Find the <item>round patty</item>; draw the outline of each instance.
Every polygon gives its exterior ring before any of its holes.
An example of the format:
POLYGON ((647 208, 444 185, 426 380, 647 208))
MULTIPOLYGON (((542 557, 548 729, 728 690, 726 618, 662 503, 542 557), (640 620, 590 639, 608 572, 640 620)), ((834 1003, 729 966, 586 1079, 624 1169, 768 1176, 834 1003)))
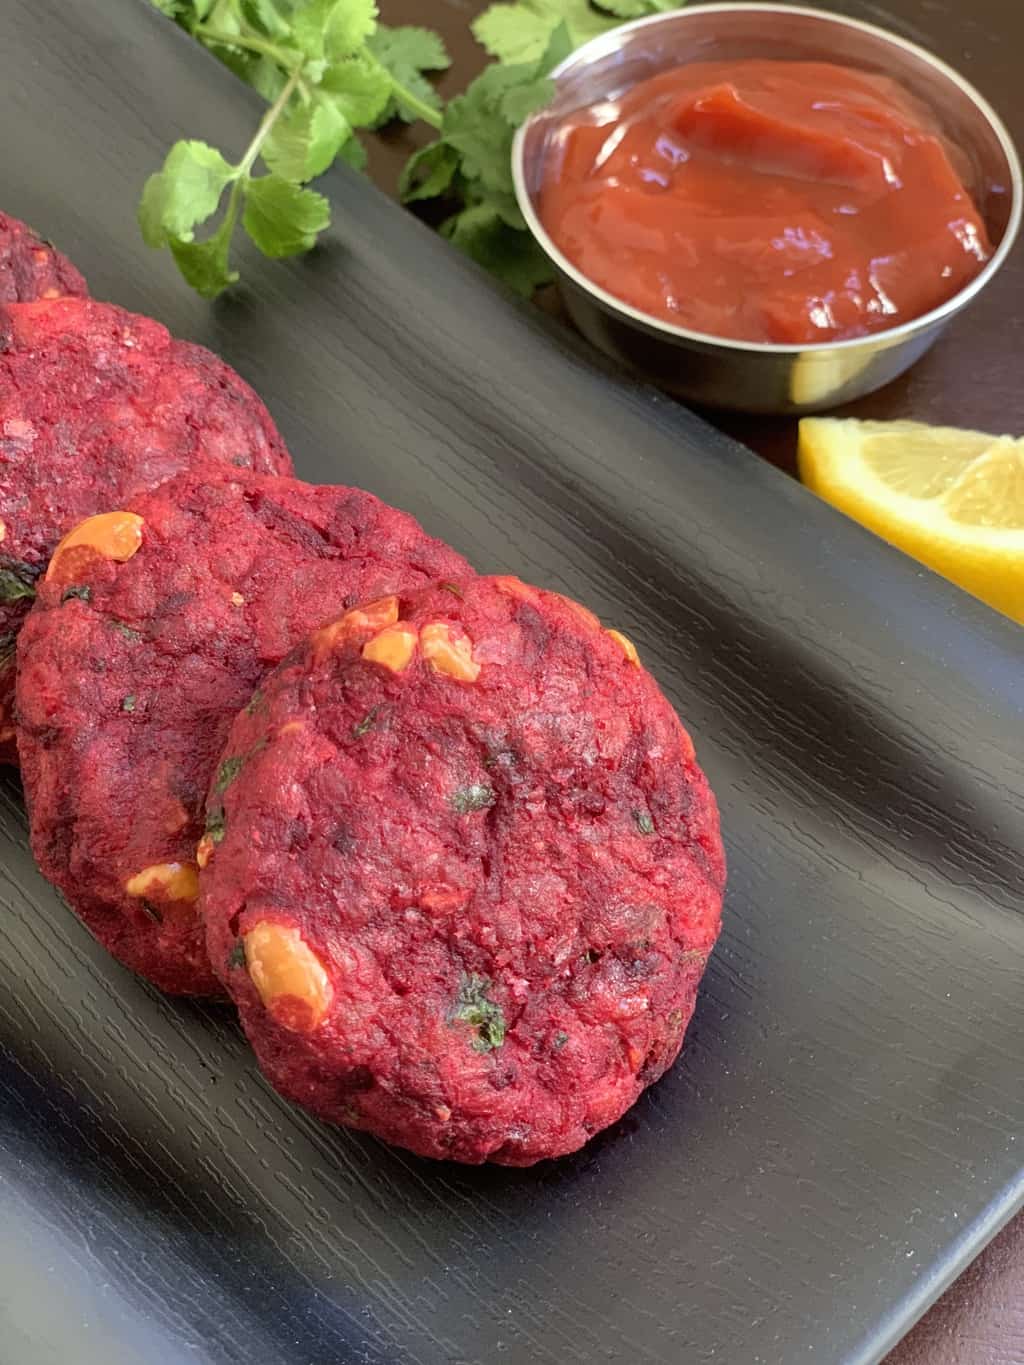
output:
POLYGON ((221 993, 207 958, 197 907, 196 845, 203 832, 205 794, 232 721, 265 673, 312 629, 364 597, 471 571, 461 556, 426 535, 414 520, 364 492, 342 487, 313 487, 291 479, 194 473, 127 501, 128 515, 92 518, 56 555, 19 640, 19 739, 33 850, 44 874, 59 887, 94 935, 121 961, 169 992, 205 994, 221 993))
POLYGON ((61 299, 49 302, 14 304, 0 309, 0 761, 16 761, 12 714, 14 641, 32 598, 33 587, 61 536, 88 515, 118 507, 132 494, 156 486, 202 459, 265 473, 291 473, 291 460, 262 402, 231 368, 204 348, 173 339, 162 325, 109 304, 86 299, 61 299))
POLYGON ((20 220, 0 212, 0 304, 54 299, 64 296, 87 297, 88 289, 84 279, 70 261, 20 220))
POLYGON ((235 723, 208 802, 210 836, 202 850, 201 899, 211 959, 240 1010, 243 1025, 273 1086, 326 1120, 363 1129, 426 1156, 521 1165, 572 1151, 619 1117, 677 1056, 719 923, 725 873, 716 804, 684 728, 627 641, 576 604, 508 578, 482 578, 379 601, 354 611, 291 654, 235 723))

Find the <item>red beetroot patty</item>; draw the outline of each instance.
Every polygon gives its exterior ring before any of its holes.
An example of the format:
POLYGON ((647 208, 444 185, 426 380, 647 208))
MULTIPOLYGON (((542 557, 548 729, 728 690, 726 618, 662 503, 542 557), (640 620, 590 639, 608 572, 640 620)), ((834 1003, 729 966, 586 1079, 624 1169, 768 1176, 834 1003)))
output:
POLYGON ((16 761, 12 715, 14 641, 31 601, 32 587, 61 536, 85 517, 122 505, 133 493, 150 489, 203 459, 264 473, 291 473, 291 460, 266 409, 246 383, 227 365, 204 348, 172 338, 162 325, 112 305, 85 299, 60 299, 0 308, 0 750, 0 761, 16 761))
POLYGON ((342 487, 312 487, 292 479, 192 473, 128 501, 129 514, 91 518, 73 537, 83 542, 58 551, 19 639, 19 739, 34 853, 45 875, 59 887, 93 934, 122 962, 170 992, 205 994, 221 992, 208 963, 197 907, 196 844, 202 834, 205 794, 235 714, 263 676, 300 638, 359 599, 471 570, 459 555, 426 535, 414 520, 364 492, 342 487))
POLYGON ((53 299, 64 296, 87 297, 88 289, 84 279, 69 260, 20 220, 0 212, 0 304, 53 299))
POLYGON ((236 720, 210 795, 200 885, 211 960, 240 1009, 242 1023, 273 1086, 328 1121, 361 1128, 425 1156, 522 1165, 573 1151, 621 1115, 676 1058, 719 927, 725 873, 717 807, 684 728, 627 641, 575 603, 508 578, 480 578, 372 603, 347 615, 290 655, 236 720))

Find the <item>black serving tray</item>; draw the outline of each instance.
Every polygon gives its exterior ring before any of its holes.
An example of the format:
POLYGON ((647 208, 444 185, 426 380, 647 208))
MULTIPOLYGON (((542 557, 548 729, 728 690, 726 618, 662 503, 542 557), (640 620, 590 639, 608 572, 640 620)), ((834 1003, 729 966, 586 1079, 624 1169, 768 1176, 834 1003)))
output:
POLYGON ((1024 633, 883 545, 678 406, 616 378, 570 337, 520 305, 364 181, 339 170, 325 178, 336 220, 327 247, 293 264, 243 258, 246 287, 213 307, 190 294, 168 260, 143 248, 133 220, 140 187, 174 138, 189 134, 240 152, 257 120, 259 100, 140 0, 36 0, 7 8, 0 45, 0 202, 66 247, 98 295, 148 313, 226 356, 268 400, 306 478, 360 483, 414 513, 484 569, 510 570, 577 596, 629 633, 690 726, 720 800, 732 865, 726 922, 681 1062, 623 1121, 576 1157, 523 1172, 438 1166, 306 1119, 266 1089, 227 1009, 164 999, 107 959, 33 869, 14 780, 0 792, 0 1361, 25 1364, 397 1362, 719 1362, 748 1365, 875 1361, 1020 1203, 1023 1185, 1024 633))

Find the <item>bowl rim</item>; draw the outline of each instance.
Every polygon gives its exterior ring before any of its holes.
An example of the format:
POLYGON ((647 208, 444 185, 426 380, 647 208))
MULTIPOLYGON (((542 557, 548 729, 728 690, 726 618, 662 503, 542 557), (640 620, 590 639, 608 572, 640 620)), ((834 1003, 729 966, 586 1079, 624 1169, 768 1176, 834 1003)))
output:
POLYGON ((867 346, 893 345, 954 315, 977 295, 1001 268, 1016 242, 1024 213, 1024 174, 1014 141, 999 115, 975 87, 948 64, 923 47, 874 24, 808 6, 798 6, 765 0, 730 0, 726 3, 692 5, 623 23, 580 46, 549 72, 554 82, 569 71, 616 50, 622 35, 671 21, 684 22, 691 16, 712 13, 754 12, 802 16, 860 32, 878 40, 881 45, 899 48, 923 61, 961 91, 986 119, 1004 154, 1009 172, 1010 207, 1006 226, 998 246, 980 272, 951 297, 929 312, 867 335, 835 341, 780 344, 731 338, 681 327, 633 307, 590 279, 564 256, 541 222, 525 180, 524 145, 531 126, 546 115, 547 106, 535 112, 515 131, 511 161, 516 201, 532 235, 559 271, 612 312, 620 314, 643 329, 678 341, 741 352, 797 356, 808 353, 825 354, 867 346))

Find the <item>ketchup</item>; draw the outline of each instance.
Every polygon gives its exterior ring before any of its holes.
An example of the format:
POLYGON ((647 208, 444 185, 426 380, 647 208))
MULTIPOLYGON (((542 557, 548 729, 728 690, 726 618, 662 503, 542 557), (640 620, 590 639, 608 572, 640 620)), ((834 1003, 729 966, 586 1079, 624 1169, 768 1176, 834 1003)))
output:
POLYGON ((573 112, 554 133, 540 193, 540 219, 563 254, 589 279, 638 310, 692 330, 728 338, 788 344, 831 342, 885 329, 927 312, 955 294, 980 270, 992 250, 983 223, 962 181, 969 169, 960 151, 944 141, 928 111, 890 79, 832 64, 755 60, 692 63, 644 80, 619 97, 573 112))

